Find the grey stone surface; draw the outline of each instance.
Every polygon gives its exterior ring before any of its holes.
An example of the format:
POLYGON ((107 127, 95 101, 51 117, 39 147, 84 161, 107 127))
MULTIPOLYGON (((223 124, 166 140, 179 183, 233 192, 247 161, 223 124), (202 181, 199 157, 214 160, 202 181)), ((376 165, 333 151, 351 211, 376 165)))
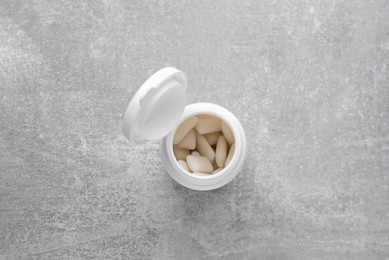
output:
POLYGON ((0 0, 0 259, 260 259, 389 259, 389 1, 253 1, 36 1, 0 0), (169 177, 161 165, 157 141, 141 147, 131 147, 121 133, 121 120, 129 100, 144 80, 153 72, 168 65, 181 69, 189 75, 188 103, 210 102, 225 106, 238 116, 247 131, 249 151, 243 171, 227 186, 211 192, 196 192, 180 186, 169 177))

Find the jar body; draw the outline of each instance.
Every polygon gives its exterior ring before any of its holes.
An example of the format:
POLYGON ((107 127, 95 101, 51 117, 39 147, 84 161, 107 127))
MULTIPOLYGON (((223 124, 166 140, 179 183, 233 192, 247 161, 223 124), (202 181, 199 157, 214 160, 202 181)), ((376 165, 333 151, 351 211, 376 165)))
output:
POLYGON ((206 114, 218 117, 228 125, 234 134, 235 144, 235 150, 232 158, 229 164, 220 172, 207 176, 203 176, 192 174, 182 169, 179 165, 173 153, 173 138, 177 128, 180 124, 161 140, 160 149, 162 162, 169 174, 175 181, 188 188, 195 190, 201 190, 203 191, 216 189, 225 185, 231 181, 239 172, 243 166, 244 160, 245 160, 247 143, 244 130, 238 119, 228 110, 220 106, 209 103, 197 103, 186 106, 180 123, 184 121, 188 118, 200 114, 206 114))

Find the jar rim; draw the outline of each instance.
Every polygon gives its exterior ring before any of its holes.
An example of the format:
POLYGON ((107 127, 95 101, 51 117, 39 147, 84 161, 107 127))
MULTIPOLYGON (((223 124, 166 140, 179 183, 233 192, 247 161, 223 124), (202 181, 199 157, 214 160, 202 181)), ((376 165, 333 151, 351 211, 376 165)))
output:
MULTIPOLYGON (((233 156, 231 159, 230 163, 220 171, 214 174, 210 174, 206 176, 193 174, 187 171, 181 167, 174 155, 173 147, 173 143, 172 141, 170 146, 169 151, 174 158, 174 162, 182 172, 183 173, 190 177, 202 179, 208 179, 217 178, 231 168, 231 166, 236 159, 237 154, 235 150, 233 156)), ((236 128, 235 130, 228 121, 217 113, 214 113, 207 111, 204 112, 200 111, 198 112, 194 112, 183 116, 179 124, 173 129, 169 135, 169 136, 174 137, 176 131, 181 124, 182 122, 191 117, 198 115, 209 115, 214 116, 218 118, 228 125, 232 132, 234 137, 234 144, 237 140, 236 128)))
POLYGON ((180 123, 189 117, 201 114, 208 114, 216 116, 223 120, 232 130, 235 140, 235 148, 234 155, 227 167, 218 173, 207 176, 202 176, 191 174, 181 167, 174 155, 173 148, 173 139, 175 131, 178 126, 162 139, 160 144, 161 158, 162 162, 170 176, 178 183, 188 188, 196 190, 211 190, 219 188, 230 182, 238 174, 242 167, 246 156, 247 146, 246 136, 243 127, 235 115, 225 108, 215 104, 209 103, 197 103, 186 106, 180 123))

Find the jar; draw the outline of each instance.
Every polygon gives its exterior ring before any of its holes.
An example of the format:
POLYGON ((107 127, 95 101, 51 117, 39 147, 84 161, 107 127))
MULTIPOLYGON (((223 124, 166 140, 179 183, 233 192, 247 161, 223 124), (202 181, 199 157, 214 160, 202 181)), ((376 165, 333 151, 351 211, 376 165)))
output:
POLYGON ((123 121, 123 132, 127 139, 134 145, 141 145, 153 140, 161 139, 160 148, 161 160, 169 175, 178 183, 190 189, 203 191, 216 189, 225 185, 231 181, 239 172, 243 166, 246 154, 247 141, 243 127, 237 118, 228 110, 218 105, 210 103, 199 103, 191 104, 186 106, 186 97, 185 93, 187 86, 187 77, 183 72, 171 67, 166 67, 153 74, 140 88, 132 99, 126 111, 123 121), (176 130, 182 122, 188 118, 200 114, 205 114, 217 117, 226 123, 230 128, 234 136, 235 142, 235 150, 229 164, 222 170, 214 174, 207 176, 192 174, 183 169, 179 164, 173 152, 173 138, 176 130))

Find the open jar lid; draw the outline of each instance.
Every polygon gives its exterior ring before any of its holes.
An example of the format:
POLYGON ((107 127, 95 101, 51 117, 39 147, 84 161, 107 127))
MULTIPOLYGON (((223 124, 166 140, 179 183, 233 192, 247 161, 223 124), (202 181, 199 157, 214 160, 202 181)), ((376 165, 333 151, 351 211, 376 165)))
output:
POLYGON ((146 143, 147 141, 160 139, 167 135, 180 121, 186 105, 186 99, 187 77, 183 72, 171 67, 167 67, 158 71, 146 80, 136 93, 129 104, 125 113, 123 121, 123 132, 126 137, 132 144, 137 145, 146 143))

